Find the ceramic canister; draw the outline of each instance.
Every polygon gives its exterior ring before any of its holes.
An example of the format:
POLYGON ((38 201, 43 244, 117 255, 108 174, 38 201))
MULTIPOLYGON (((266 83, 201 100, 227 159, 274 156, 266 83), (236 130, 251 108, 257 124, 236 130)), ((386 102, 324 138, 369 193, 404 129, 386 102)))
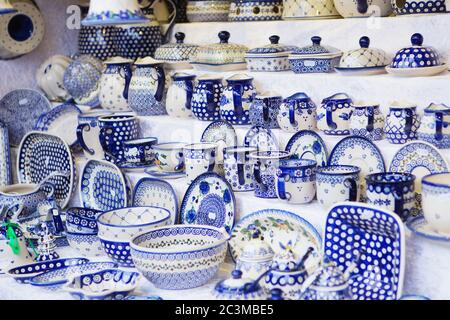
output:
POLYGON ((106 67, 100 79, 100 92, 99 97, 101 106, 105 109, 114 112, 130 111, 128 104, 128 99, 129 87, 132 74, 132 60, 126 59, 119 57, 115 57, 105 61, 106 67))
POLYGON ((408 173, 397 173, 387 172, 368 175, 366 178, 367 190, 367 203, 375 205, 380 208, 384 208, 393 211, 405 221, 415 209, 415 176, 408 173))
POLYGON ((253 177, 252 164, 249 157, 250 153, 258 151, 256 147, 250 147, 239 146, 235 147, 229 147, 224 149, 224 165, 225 177, 226 179, 232 187, 233 191, 250 191, 254 190, 254 181, 253 177))
POLYGON ((395 102, 390 105, 389 113, 386 119, 384 130, 387 139, 390 143, 395 144, 404 144, 409 141, 417 139, 417 132, 420 125, 420 119, 417 113, 416 106, 395 102))
POLYGON ((250 106, 256 94, 256 92, 252 82, 253 78, 243 74, 237 74, 227 79, 227 85, 223 91, 220 102, 221 118, 229 122, 234 125, 246 125, 250 123, 249 114, 250 106))
POLYGON ((277 173, 276 189, 278 198, 287 202, 295 204, 302 204, 311 202, 315 198, 316 192, 316 170, 317 162, 313 160, 299 159, 286 159, 280 161, 277 173))
POLYGON ((285 99, 281 105, 277 118, 280 128, 284 131, 294 133, 303 130, 314 130, 317 128, 316 113, 316 105, 305 93, 301 92, 293 95, 285 99))
POLYGON ((270 129, 274 129, 279 128, 277 117, 279 112, 280 106, 283 101, 282 97, 274 93, 267 92, 261 95, 256 95, 250 107, 249 113, 250 123, 254 126, 260 126, 265 127, 270 129))
POLYGON ((152 148, 154 152, 155 159, 155 163, 161 171, 171 173, 184 171, 185 167, 184 152, 183 148, 188 144, 180 142, 170 142, 168 143, 164 143, 153 145, 152 148))
POLYGON ((158 139, 154 137, 150 137, 148 138, 144 138, 133 140, 123 141, 122 144, 124 155, 124 160, 129 163, 145 163, 149 164, 155 159, 154 152, 152 148, 153 145, 157 144, 158 139))
POLYGON ((317 120, 318 129, 322 131, 328 135, 348 135, 349 133, 350 120, 352 113, 352 107, 353 103, 351 98, 347 94, 343 93, 338 93, 334 95, 324 99, 318 111, 317 120))
POLYGON ((333 166, 319 167, 316 174, 317 184, 317 199, 320 204, 325 207, 328 208, 339 202, 350 201, 359 202, 360 182, 360 168, 355 166, 339 165, 333 166))
POLYGON ((425 176, 422 180, 422 207, 424 216, 426 220, 432 228, 439 232, 447 235, 450 234, 450 216, 447 209, 450 207, 450 173, 440 173, 438 174, 433 174, 425 176))
POLYGON ((100 130, 98 119, 99 117, 107 115, 111 115, 112 113, 108 111, 94 111, 96 112, 83 113, 79 114, 78 117, 77 138, 79 142, 83 149, 85 157, 89 159, 96 159, 100 160, 104 158, 104 152, 99 140, 100 130))
POLYGON ((380 109, 379 105, 375 104, 358 104, 353 106, 353 111, 350 122, 350 134, 367 138, 371 140, 383 140, 384 117, 380 109))
POLYGON ((183 147, 185 160, 186 170, 186 174, 189 185, 200 175, 207 172, 213 172, 215 168, 216 164, 216 159, 218 152, 218 145, 214 143, 195 143, 183 147))
POLYGON ((192 118, 193 114, 191 109, 191 105, 195 86, 195 80, 196 76, 194 75, 183 73, 175 73, 172 77, 172 82, 167 91, 166 107, 168 115, 175 117, 186 118, 192 118))
POLYGON ((222 78, 217 76, 203 76, 198 78, 198 82, 195 88, 191 106, 192 106, 192 111, 195 117, 200 120, 205 121, 215 121, 220 120, 220 98, 222 94, 223 90, 222 78))
POLYGON ((426 141, 434 145, 438 148, 442 149, 446 149, 450 148, 450 108, 443 104, 430 104, 425 110, 422 119, 421 124, 418 130, 418 139, 426 141))
POLYGON ((115 163, 119 163, 124 161, 124 156, 122 144, 123 141, 133 140, 138 138, 138 121, 137 117, 131 114, 122 113, 124 114, 116 114, 98 117, 98 121, 100 130, 99 134, 99 138, 104 154, 104 158, 108 161, 115 163))
POLYGON ((261 198, 277 198, 276 186, 276 174, 281 160, 289 158, 290 155, 289 152, 283 151, 262 151, 258 152, 254 152, 250 154, 250 159, 254 160, 253 173, 255 185, 255 196, 261 198))

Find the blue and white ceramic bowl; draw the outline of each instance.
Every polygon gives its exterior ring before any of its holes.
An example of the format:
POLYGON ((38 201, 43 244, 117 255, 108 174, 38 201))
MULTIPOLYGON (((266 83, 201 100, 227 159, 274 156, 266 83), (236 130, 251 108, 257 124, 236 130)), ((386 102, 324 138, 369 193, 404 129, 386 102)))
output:
POLYGON ((137 235, 130 241, 132 259, 137 269, 151 282, 157 287, 163 289, 189 289, 204 285, 214 276, 225 259, 229 235, 223 230, 209 226, 192 225, 186 226, 180 225, 160 228, 137 235))
POLYGON ((104 256, 105 254, 101 243, 96 232, 94 233, 80 233, 66 232, 66 237, 70 247, 76 251, 83 256, 88 257, 95 257, 104 256))
POLYGON ((66 228, 68 232, 79 233, 98 233, 98 228, 96 220, 97 216, 101 213, 101 211, 92 209, 77 207, 69 208, 66 212, 66 228))

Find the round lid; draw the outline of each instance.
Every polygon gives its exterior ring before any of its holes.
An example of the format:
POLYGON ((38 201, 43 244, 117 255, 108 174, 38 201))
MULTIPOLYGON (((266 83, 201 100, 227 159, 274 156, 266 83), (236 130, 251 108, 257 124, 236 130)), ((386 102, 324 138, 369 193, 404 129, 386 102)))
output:
POLYGON ((315 276, 315 280, 313 281, 312 286, 324 288, 330 288, 337 287, 348 286, 348 282, 345 275, 336 264, 335 262, 327 259, 317 272, 313 277, 315 276))
POLYGON ((317 55, 336 54, 341 52, 337 49, 329 46, 322 46, 321 43, 322 38, 318 36, 314 36, 311 38, 312 44, 312 45, 307 46, 300 48, 295 49, 292 53, 292 54, 299 55, 317 55))
POLYGON ((136 60, 135 65, 153 65, 162 64, 165 62, 158 60, 157 60, 149 56, 149 57, 140 58, 136 60))
POLYGON ((273 259, 274 253, 270 245, 264 241, 261 237, 261 233, 259 230, 255 230, 252 235, 252 240, 245 246, 239 259, 246 261, 269 261, 273 259))
POLYGON ((242 278, 242 271, 238 270, 234 270, 231 274, 231 278, 221 281, 215 286, 215 291, 219 294, 234 295, 239 296, 237 295, 248 294, 253 292, 257 292, 262 290, 259 284, 254 284, 252 280, 248 279, 242 278))
POLYGON ((424 38, 420 33, 416 33, 411 36, 411 47, 406 47, 398 51, 395 56, 391 64, 391 68, 413 68, 430 67, 437 66, 441 65, 439 54, 431 47, 422 46, 424 38))
POLYGON ((290 46, 279 44, 280 37, 276 35, 273 35, 269 37, 270 44, 266 45, 266 46, 254 48, 248 51, 246 55, 258 55, 282 53, 289 53, 293 51, 293 50, 298 48, 294 46, 290 46))
POLYGON ((185 48, 196 48, 200 46, 193 44, 184 43, 185 35, 185 33, 181 32, 177 32, 175 35, 176 42, 174 43, 168 43, 160 46, 157 50, 161 48, 165 49, 170 48, 178 49, 185 48))
POLYGON ((373 48, 369 48, 370 40, 367 36, 362 36, 359 41, 360 47, 359 49, 352 50, 345 52, 341 58, 339 67, 344 68, 355 68, 378 67, 384 67, 390 63, 390 59, 384 51, 380 49, 373 48))

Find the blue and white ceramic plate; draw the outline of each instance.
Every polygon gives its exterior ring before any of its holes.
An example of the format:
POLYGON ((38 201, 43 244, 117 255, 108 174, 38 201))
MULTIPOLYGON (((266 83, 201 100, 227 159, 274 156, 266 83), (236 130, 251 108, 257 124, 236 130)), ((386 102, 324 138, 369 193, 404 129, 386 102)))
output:
POLYGON ((144 296, 130 295, 123 300, 134 300, 138 301, 143 300, 147 301, 152 300, 164 300, 159 296, 144 296))
POLYGON ((5 124, 0 121, 0 187, 6 186, 12 184, 12 175, 11 158, 9 138, 8 129, 5 124))
POLYGON ((230 147, 237 146, 237 136, 235 130, 231 124, 226 121, 222 120, 218 120, 209 124, 207 128, 204 131, 202 135, 201 142, 210 143, 222 143, 225 145, 222 147, 230 147))
POLYGON ((77 142, 77 137, 78 115, 82 112, 76 105, 68 103, 64 103, 41 115, 34 126, 34 130, 49 133, 60 137, 71 146, 74 146, 77 142))
POLYGON ((335 70, 340 73, 344 75, 359 75, 357 76, 366 75, 373 75, 386 73, 386 71, 385 66, 378 66, 374 67, 367 67, 353 68, 335 67, 335 70))
POLYGON ((230 234, 235 222, 236 212, 236 203, 234 194, 231 187, 225 179, 217 174, 212 172, 202 174, 195 179, 189 187, 184 196, 180 211, 181 224, 192 224, 213 226, 219 228, 224 228, 230 234))
POLYGON ((396 300, 401 297, 405 272, 405 234, 403 222, 395 213, 378 209, 377 207, 359 203, 346 202, 335 205, 328 214, 325 227, 324 254, 334 261, 343 272, 355 261, 357 266, 350 274, 350 282, 351 292, 355 300, 396 300))
POLYGON ((39 184, 45 180, 54 186, 54 197, 60 207, 62 208, 66 207, 70 200, 75 184, 76 178, 75 165, 69 145, 59 137, 54 135, 38 132, 29 132, 23 139, 19 147, 17 162, 17 174, 19 183, 39 184))
POLYGON ((151 178, 143 178, 139 180, 134 188, 133 195, 133 201, 132 205, 140 207, 145 206, 154 206, 164 208, 169 210, 171 218, 171 224, 178 223, 179 219, 178 202, 177 196, 172 186, 167 182, 159 179, 151 178))
POLYGON ((394 156, 390 165, 389 171, 394 172, 410 173, 416 175, 416 184, 415 189, 417 193, 421 193, 421 180, 425 175, 445 172, 449 171, 449 167, 445 158, 438 149, 429 143, 414 141, 403 146, 394 156))
POLYGON ((32 130, 36 122, 41 115, 51 110, 52 106, 48 99, 44 95, 37 91, 28 89, 21 89, 12 91, 5 95, 0 101, 0 119, 9 128, 10 142, 13 146, 18 146, 25 135, 32 130))
POLYGON ((233 228, 229 245, 231 255, 234 261, 238 259, 244 249, 252 240, 252 236, 255 231, 259 231, 264 237, 264 239, 272 248, 276 252, 280 250, 280 243, 290 240, 293 244, 292 249, 296 259, 300 259, 308 251, 309 247, 313 247, 314 251, 306 262, 305 266, 309 272, 314 270, 321 260, 322 246, 322 240, 320 235, 316 229, 306 220, 294 213, 282 210, 274 209, 266 209, 249 214, 242 218, 233 228))
POLYGON ((267 128, 260 126, 253 126, 246 134, 244 141, 244 146, 250 147, 256 147, 260 151, 274 151, 279 150, 279 145, 277 140, 275 136, 271 130, 267 128))
POLYGON ((304 159, 315 160, 319 166, 326 166, 328 161, 328 152, 325 143, 321 137, 315 132, 310 130, 304 130, 296 133, 289 141, 285 149, 287 151, 294 157, 300 159, 304 159))
POLYGON ((186 177, 186 176, 185 172, 165 172, 161 170, 156 166, 152 166, 152 167, 145 169, 145 173, 149 175, 154 178, 161 179, 177 179, 186 177))
POLYGON ((422 215, 417 217, 413 218, 406 222, 406 226, 415 234, 422 237, 430 240, 435 241, 449 245, 450 245, 450 234, 446 235, 438 232, 430 225, 428 223, 422 215))
POLYGON ((128 204, 128 195, 130 190, 124 175, 117 166, 107 161, 93 160, 89 160, 85 165, 80 178, 80 198, 84 207, 103 211, 108 211, 126 207, 128 204))

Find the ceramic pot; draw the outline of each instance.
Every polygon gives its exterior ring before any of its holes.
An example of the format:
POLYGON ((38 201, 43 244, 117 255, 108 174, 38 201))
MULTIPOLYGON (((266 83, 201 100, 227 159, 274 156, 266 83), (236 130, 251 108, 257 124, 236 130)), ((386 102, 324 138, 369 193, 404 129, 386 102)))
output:
POLYGON ((183 73, 177 73, 172 76, 172 82, 168 89, 167 94, 166 104, 167 112, 170 116, 184 118, 193 118, 193 114, 191 109, 191 105, 195 86, 195 77, 197 76, 183 73))
POLYGON ((360 168, 355 166, 338 165, 334 166, 319 167, 316 174, 317 184, 317 200, 324 208, 329 208, 337 203, 346 201, 359 202, 360 182, 360 168))
POLYGON ((183 148, 188 144, 185 143, 163 143, 151 146, 155 154, 155 163, 162 171, 171 173, 174 172, 180 172, 184 171, 185 167, 184 152, 183 148))
POLYGON ((367 203, 372 204, 378 207, 393 211, 405 221, 410 217, 412 212, 415 208, 415 176, 408 173, 393 173, 387 172, 368 175, 366 178, 367 192, 366 190, 367 203))
POLYGON ((282 0, 242 0, 240 1, 233 1, 231 2, 228 20, 231 21, 260 21, 281 20, 282 16, 283 9, 283 5, 282 0))
POLYGON ((249 112, 250 106, 256 94, 256 90, 253 86, 253 78, 243 74, 241 75, 235 75, 227 79, 227 85, 224 89, 220 101, 220 110, 221 118, 234 125, 245 125, 249 124, 249 112))
POLYGON ((420 119, 418 115, 416 106, 409 105, 405 104, 401 104, 397 102, 395 102, 390 105, 389 113, 386 119, 384 130, 387 139, 390 143, 395 144, 404 144, 412 140, 417 139, 417 132, 420 125, 420 119))
POLYGON ((300 19, 311 18, 313 19, 338 17, 339 15, 334 5, 333 0, 306 0, 302 1, 290 0, 283 0, 283 19, 300 19))
POLYGON ((100 60, 104 61, 110 58, 118 56, 117 44, 115 40, 116 38, 116 28, 113 26, 81 26, 78 37, 78 53, 83 54, 90 55, 100 60))
POLYGON ((128 97, 130 82, 132 74, 131 66, 133 61, 128 59, 124 59, 119 57, 115 57, 105 62, 106 68, 104 71, 100 80, 100 92, 99 97, 100 103, 103 108, 113 112, 117 112, 130 111, 128 104, 128 97))
POLYGON ((374 141, 383 139, 384 117, 380 110, 379 105, 373 104, 359 104, 353 106, 353 110, 350 122, 350 134, 367 138, 374 141))
POLYGON ((161 62, 150 57, 140 59, 135 62, 136 69, 133 73, 130 83, 129 90, 129 107, 139 115, 144 116, 166 115, 165 102, 165 88, 166 76, 161 62))
POLYGON ((64 87, 63 83, 64 75, 65 71, 70 64, 73 60, 66 56, 60 55, 56 55, 47 59, 38 69, 36 75, 37 84, 46 95, 50 101, 68 101, 71 97, 70 95, 64 87))
POLYGON ((271 129, 275 129, 279 128, 278 120, 277 118, 279 113, 280 107, 283 101, 282 97, 278 95, 270 93, 266 93, 262 95, 256 95, 250 107, 249 113, 250 123, 254 126, 260 126, 271 129))
POLYGON ((426 108, 424 112, 424 116, 422 118, 421 124, 418 130, 418 139, 426 141, 434 145, 440 149, 446 149, 450 148, 450 108, 443 104, 439 105, 435 104, 432 104, 426 108))
MULTIPOLYGON (((395 13, 398 15, 417 14, 438 13, 446 11, 446 5, 444 1, 438 0, 390 0, 395 13)), ((447 11, 449 10, 447 6, 447 11)))
POLYGON ((345 18, 356 17, 370 17, 368 16, 382 17, 389 16, 392 12, 391 0, 358 0, 354 1, 338 0, 334 0, 334 4, 337 10, 341 16, 345 18))
POLYGON ((187 19, 191 22, 210 22, 227 21, 228 19, 230 7, 230 1, 228 0, 224 1, 216 0, 205 1, 202 0, 198 1, 188 1, 186 9, 187 19))
POLYGON ((220 120, 220 98, 222 94, 223 90, 222 79, 216 76, 204 76, 198 78, 198 83, 195 88, 193 97, 192 102, 192 111, 195 117, 200 120, 205 121, 215 121, 220 120))
POLYGON ((285 99, 281 105, 277 116, 277 120, 280 128, 284 131, 291 133, 295 133, 301 130, 315 130, 317 127, 317 121, 316 106, 312 100, 304 93, 300 92, 293 95, 285 99))
POLYGON ((422 206, 424 217, 431 227, 440 233, 447 235, 450 234, 450 216, 444 212, 445 208, 449 208, 450 204, 450 173, 440 173, 438 174, 433 174, 426 176, 422 179, 422 206))
POLYGON ((95 111, 97 112, 82 113, 78 115, 77 139, 83 149, 84 155, 89 159, 95 159, 100 160, 104 158, 104 152, 99 140, 100 130, 98 119, 99 117, 107 115, 111 115, 112 113, 108 111, 95 111))
POLYGON ((152 146, 158 143, 158 139, 154 137, 144 138, 134 140, 130 140, 122 142, 122 144, 124 155, 124 160, 128 163, 141 163, 150 164, 155 159, 154 152, 152 146))
POLYGON ((224 165, 225 177, 235 192, 244 191, 254 191, 254 182, 252 168, 252 164, 249 157, 250 153, 258 151, 253 147, 241 147, 229 147, 224 149, 224 165))
POLYGON ((351 98, 347 94, 343 93, 338 93, 334 95, 324 99, 318 111, 317 118, 318 124, 318 129, 322 131, 328 135, 347 135, 350 133, 349 128, 350 124, 350 120, 352 113, 352 107, 353 103, 351 98))
POLYGON ((244 276, 247 278, 254 280, 260 279, 261 275, 262 275, 270 269, 274 255, 274 252, 271 247, 263 238, 260 230, 254 230, 251 236, 251 240, 244 247, 236 262, 236 269, 242 271, 244 276))
POLYGON ((186 170, 186 174, 189 185, 201 174, 214 171, 216 164, 216 158, 218 154, 218 145, 213 143, 196 143, 185 146, 183 149, 185 160, 186 170))

